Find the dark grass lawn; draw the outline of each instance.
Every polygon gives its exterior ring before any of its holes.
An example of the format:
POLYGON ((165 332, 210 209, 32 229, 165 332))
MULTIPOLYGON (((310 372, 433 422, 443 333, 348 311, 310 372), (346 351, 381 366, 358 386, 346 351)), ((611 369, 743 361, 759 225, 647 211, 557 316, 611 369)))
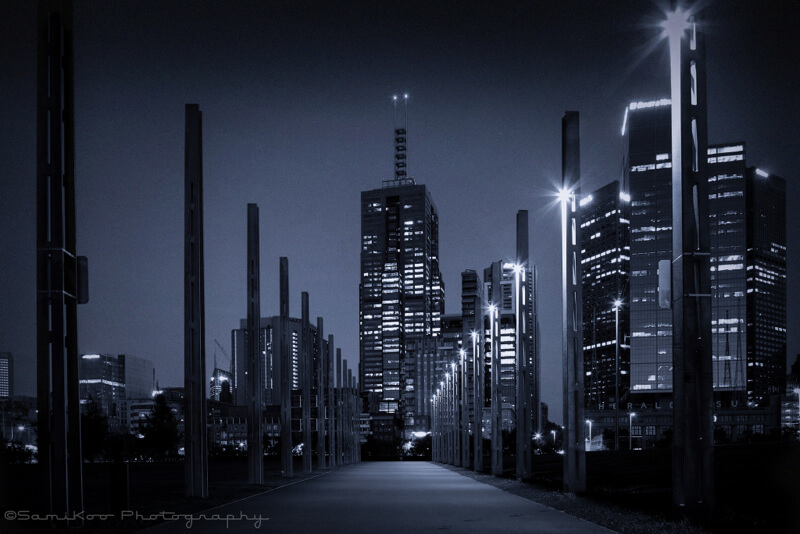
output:
POLYGON ((527 483, 512 481, 514 474, 514 461, 504 462, 506 478, 502 479, 493 478, 485 474, 473 475, 460 468, 462 473, 511 492, 621 532, 700 532, 704 530, 715 532, 800 532, 800 442, 780 442, 740 445, 718 446, 715 450, 716 515, 713 522, 700 528, 674 516, 672 508, 671 479, 671 449, 656 449, 644 451, 594 452, 587 454, 587 493, 578 497, 561 495, 562 477, 562 457, 554 454, 533 457, 533 479, 527 483))

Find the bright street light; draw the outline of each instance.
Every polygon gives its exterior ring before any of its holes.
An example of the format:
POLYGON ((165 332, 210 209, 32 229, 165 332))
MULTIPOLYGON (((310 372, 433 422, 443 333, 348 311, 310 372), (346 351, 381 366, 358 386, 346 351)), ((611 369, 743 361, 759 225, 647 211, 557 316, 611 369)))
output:
POLYGON ((633 418, 637 415, 635 412, 630 412, 629 415, 629 450, 632 450, 632 422, 633 418))
POLYGON ((587 418, 586 422, 589 426, 589 433, 587 441, 591 444, 589 446, 591 449, 592 433, 592 425, 593 421, 588 419, 587 418))
POLYGON ((619 331, 619 312, 623 302, 619 299, 615 299, 613 310, 615 313, 615 450, 619 450, 619 406, 620 402, 619 393, 619 352, 620 348, 619 331))

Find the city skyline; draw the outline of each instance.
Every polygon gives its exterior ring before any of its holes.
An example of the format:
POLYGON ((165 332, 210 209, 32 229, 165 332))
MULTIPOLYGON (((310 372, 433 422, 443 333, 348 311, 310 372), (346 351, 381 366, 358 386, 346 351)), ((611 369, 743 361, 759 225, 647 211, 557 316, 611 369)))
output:
MULTIPOLYGON (((575 9, 514 4, 483 10, 473 6, 438 8, 358 5, 347 14, 330 5, 273 6, 251 3, 230 7, 181 3, 150 8, 84 3, 75 8, 77 250, 89 258, 90 302, 79 310, 79 352, 125 353, 153 360, 162 386, 182 383, 182 115, 185 103, 198 101, 204 113, 207 362, 211 361, 215 338, 224 343, 245 313, 245 211, 248 201, 262 205, 262 316, 277 314, 278 256, 290 258, 291 309, 299 309, 300 291, 310 292, 312 317, 322 316, 347 360, 356 363, 358 351, 359 193, 377 187, 393 173, 392 94, 409 92, 408 174, 429 188, 440 211, 440 258, 445 288, 445 314, 460 310, 460 273, 514 255, 514 212, 531 210, 531 259, 542 275, 542 332, 561 329, 551 310, 560 308, 559 295, 544 289, 558 286, 559 221, 554 196, 560 174, 559 119, 568 108, 581 111, 584 191, 591 191, 620 177, 622 157, 621 118, 628 102, 669 97, 666 44, 658 38, 659 4, 632 6, 620 2, 575 9)), ((787 179, 787 205, 800 202, 796 172, 800 164, 791 117, 799 116, 792 92, 798 81, 798 52, 791 46, 789 25, 778 9, 760 11, 746 2, 708 3, 709 144, 740 140, 748 145, 748 162, 787 179)), ((0 204, 3 283, 0 350, 14 353, 17 394, 35 393, 35 5, 2 5, 1 69, 8 92, 2 104, 0 204)), ((560 376, 560 336, 542 336, 542 375, 560 376)), ((787 294, 798 294, 798 236, 789 233, 787 294)), ((791 362, 798 351, 798 304, 789 299, 787 356, 791 362)), ((560 420, 560 387, 543 385, 553 420, 560 420)), ((787 229, 799 227, 797 210, 788 210, 787 229)))

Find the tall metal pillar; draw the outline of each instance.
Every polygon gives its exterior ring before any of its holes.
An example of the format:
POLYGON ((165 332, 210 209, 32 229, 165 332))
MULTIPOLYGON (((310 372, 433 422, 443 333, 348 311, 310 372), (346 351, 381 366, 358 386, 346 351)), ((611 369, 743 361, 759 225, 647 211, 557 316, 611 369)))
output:
POLYGON ((584 400, 582 350, 582 306, 580 222, 578 209, 580 192, 580 141, 578 112, 568 110, 562 120, 562 197, 561 201, 562 223, 562 338, 563 354, 562 358, 564 409, 564 427, 563 486, 565 492, 581 493, 586 491, 584 427, 584 400))
POLYGON ((262 353, 260 330, 260 249, 259 226, 259 210, 257 204, 250 203, 247 207, 247 329, 246 341, 247 345, 247 404, 248 408, 247 425, 248 449, 248 481, 252 484, 263 484, 263 433, 262 426, 263 412, 262 353))
POLYGON ((354 463, 355 459, 354 438, 354 421, 355 407, 353 389, 354 391, 354 383, 352 373, 352 369, 347 369, 347 379, 348 389, 347 387, 348 411, 349 415, 348 420, 348 442, 349 446, 348 459, 348 463, 354 463))
POLYGON ((185 476, 186 496, 206 498, 208 494, 208 476, 206 431, 207 403, 206 399, 204 296, 202 168, 202 119, 198 104, 186 104, 185 178, 185 320, 184 396, 185 408, 185 476))
POLYGON ((501 390, 500 339, 500 332, 499 303, 502 302, 500 281, 502 277, 502 262, 495 262, 492 266, 492 288, 491 303, 489 307, 491 336, 491 425, 491 471, 494 476, 503 476, 502 423, 503 412, 501 390))
POLYGON ((303 444, 303 473, 312 473, 312 447, 311 424, 311 386, 313 379, 313 357, 311 347, 309 304, 309 297, 308 292, 301 292, 301 345, 300 358, 301 394, 301 424, 303 444))
POLYGON ((343 465, 343 403, 342 386, 343 382, 342 377, 342 363, 341 348, 336 348, 336 387, 335 396, 336 410, 335 439, 336 443, 337 465, 343 465))
POLYGON ((328 432, 330 467, 333 468, 338 465, 336 438, 336 430, 337 418, 335 398, 335 359, 334 336, 330 333, 328 340, 327 382, 328 412, 328 432))
POLYGON ((476 299, 473 330, 471 334, 472 342, 473 366, 473 375, 474 431, 473 435, 474 441, 474 452, 473 469, 477 472, 482 472, 484 467, 483 462, 483 440, 484 372, 483 340, 481 334, 483 330, 482 309, 481 299, 476 299))
MULTIPOLYGON (((76 257, 74 162, 74 104, 72 4, 69 0, 57 1, 39 0, 38 9, 37 134, 37 372, 39 464, 41 472, 42 504, 45 511, 62 517, 83 510, 83 496, 77 334, 77 304, 87 301, 79 293, 78 273, 85 258, 76 257)), ((77 520, 69 523, 79 527, 82 521, 77 520)))
POLYGON ((292 453, 293 449, 292 436, 291 403, 293 358, 289 348, 289 291, 288 268, 288 258, 281 256, 279 261, 280 287, 280 314, 279 318, 280 326, 280 393, 281 415, 281 463, 283 476, 288 478, 293 477, 293 466, 292 453))
POLYGON ((471 457, 470 452, 469 417, 469 407, 468 403, 469 397, 467 368, 469 364, 467 350, 462 348, 460 352, 459 378, 460 390, 459 388, 460 429, 461 451, 461 458, 460 465, 466 468, 470 468, 470 461, 471 457))
POLYGON ((317 350, 316 371, 316 381, 315 385, 316 389, 317 420, 317 465, 318 469, 326 469, 326 412, 325 408, 326 390, 326 379, 328 352, 325 348, 323 329, 323 317, 317 317, 317 350))
POLYGON ((704 33, 698 30, 694 16, 688 20, 684 16, 673 20, 668 29, 671 69, 672 123, 673 249, 672 272, 674 409, 673 414, 673 504, 678 512, 700 521, 710 519, 714 508, 713 422, 710 261, 709 201, 707 175, 707 123, 704 33))
POLYGON ((530 356, 528 348, 530 339, 528 282, 529 260, 528 210, 520 210, 517 214, 516 243, 515 293, 516 343, 516 427, 516 479, 526 480, 531 478, 531 411, 530 356))
POLYGON ((543 431, 541 405, 541 370, 540 335, 538 305, 538 282, 539 278, 537 266, 532 266, 531 273, 532 278, 531 282, 532 292, 529 298, 529 303, 532 308, 532 315, 531 334, 533 337, 533 342, 531 346, 534 352, 532 360, 532 367, 531 371, 533 374, 531 399, 534 424, 533 432, 539 434, 543 431))

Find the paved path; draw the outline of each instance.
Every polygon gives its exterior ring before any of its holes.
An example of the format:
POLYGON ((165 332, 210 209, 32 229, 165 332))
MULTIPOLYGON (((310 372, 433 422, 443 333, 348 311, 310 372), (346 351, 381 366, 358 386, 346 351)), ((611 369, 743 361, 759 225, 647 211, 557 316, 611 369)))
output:
MULTIPOLYGON (((412 533, 449 531, 458 533, 567 532, 611 532, 606 529, 468 478, 432 463, 424 462, 366 462, 345 467, 309 480, 203 512, 207 516, 218 515, 219 519, 196 520, 191 525, 191 532, 358 533, 412 533), (225 522, 227 515, 246 518, 225 522), (263 518, 257 531, 255 517, 263 518)), ((174 532, 187 530, 186 519, 159 525, 147 532, 174 532)))

